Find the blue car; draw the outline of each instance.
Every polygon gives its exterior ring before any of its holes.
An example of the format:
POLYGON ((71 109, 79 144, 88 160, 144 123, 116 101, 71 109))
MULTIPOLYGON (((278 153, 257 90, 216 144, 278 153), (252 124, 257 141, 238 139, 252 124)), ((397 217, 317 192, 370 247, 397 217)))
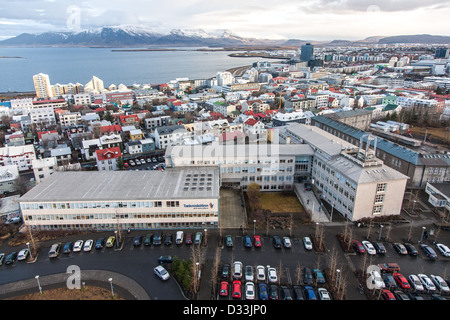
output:
POLYGON ((325 283, 325 279, 323 274, 321 270, 319 269, 315 269, 313 270, 314 274, 315 278, 316 278, 316 282, 319 284, 323 284, 325 283))
POLYGON ((105 238, 99 238, 96 242, 95 248, 98 249, 102 249, 104 245, 105 240, 103 239, 105 238))
POLYGON ((251 238, 249 235, 246 235, 244 238, 244 245, 246 248, 250 248, 252 247, 252 243, 251 238))
POLYGON ((259 286, 259 296, 260 300, 268 300, 268 289, 267 284, 263 283, 260 283, 259 286))
POLYGON ((309 300, 317 300, 314 290, 311 286, 306 286, 304 289, 306 299, 309 300))

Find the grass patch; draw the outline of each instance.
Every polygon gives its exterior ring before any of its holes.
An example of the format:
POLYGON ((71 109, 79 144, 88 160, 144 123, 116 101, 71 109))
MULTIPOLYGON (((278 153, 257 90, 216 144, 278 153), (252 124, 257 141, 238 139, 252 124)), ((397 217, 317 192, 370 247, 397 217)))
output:
POLYGON ((261 202, 263 210, 269 210, 273 213, 298 212, 302 212, 305 210, 294 193, 277 192, 272 193, 262 192, 261 195, 261 202))

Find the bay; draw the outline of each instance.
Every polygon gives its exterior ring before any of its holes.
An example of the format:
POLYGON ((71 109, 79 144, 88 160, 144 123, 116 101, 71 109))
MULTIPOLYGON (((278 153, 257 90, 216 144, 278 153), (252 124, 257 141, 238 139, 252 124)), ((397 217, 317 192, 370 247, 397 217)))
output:
POLYGON ((217 72, 223 71, 236 67, 250 65, 254 62, 267 60, 262 58, 239 58, 227 56, 232 52, 224 51, 198 51, 193 48, 170 48, 178 50, 174 51, 111 51, 116 48, 59 48, 0 48, 0 57, 12 57, 10 58, 0 58, 0 92, 14 91, 19 92, 34 91, 32 76, 36 74, 44 73, 49 75, 51 84, 80 83, 84 85, 95 76, 103 80, 106 88, 113 83, 117 85, 121 83, 125 85, 140 84, 154 84, 165 83, 176 78, 207 79, 215 76, 217 72))

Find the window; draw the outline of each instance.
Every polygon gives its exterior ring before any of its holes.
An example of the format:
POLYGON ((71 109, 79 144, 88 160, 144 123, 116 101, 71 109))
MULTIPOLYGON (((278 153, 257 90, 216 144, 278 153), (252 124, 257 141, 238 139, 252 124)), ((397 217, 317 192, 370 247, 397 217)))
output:
POLYGON ((383 206, 381 205, 375 205, 373 208, 373 214, 380 214, 382 211, 383 206))
POLYGON ((377 184, 377 188, 376 192, 378 193, 387 191, 386 190, 386 188, 387 184, 385 183, 381 183, 377 184))
POLYGON ((377 194, 375 197, 375 201, 376 205, 378 203, 382 203, 384 200, 385 195, 383 194, 377 194))

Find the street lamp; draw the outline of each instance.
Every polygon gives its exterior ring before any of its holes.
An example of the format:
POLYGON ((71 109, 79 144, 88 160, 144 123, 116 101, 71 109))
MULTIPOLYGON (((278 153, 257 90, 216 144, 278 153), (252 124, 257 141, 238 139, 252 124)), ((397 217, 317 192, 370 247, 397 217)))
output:
POLYGON ((33 259, 31 250, 30 245, 30 243, 28 242, 25 244, 27 245, 31 260, 32 259, 33 259))
POLYGON ((426 230, 426 227, 423 226, 422 229, 421 239, 420 239, 419 243, 422 243, 425 230, 426 230))
POLYGON ((253 220, 254 226, 254 236, 256 233, 256 220, 253 220))
POLYGON ((35 278, 37 280, 38 286, 40 293, 41 294, 42 294, 42 290, 39 279, 39 275, 36 275, 35 278))
POLYGON ((334 200, 332 204, 330 219, 330 222, 332 222, 334 207, 334 200))
POLYGON ((316 223, 315 238, 317 238, 317 236, 319 224, 317 221, 316 223))
POLYGON ((412 214, 414 214, 415 208, 416 200, 413 201, 412 214))
POLYGON ((114 231, 115 235, 116 242, 116 246, 118 249, 118 240, 119 242, 117 235, 118 231, 117 233, 117 230, 114 231))
POLYGON ((380 241, 381 237, 382 230, 384 226, 382 225, 380 225, 380 233, 379 231, 378 241, 380 241))
POLYGON ((108 280, 110 283, 111 288, 112 298, 114 298, 114 294, 112 280, 114 279, 110 278, 108 280))
POLYGON ((335 285, 336 289, 338 285, 338 282, 340 274, 340 269, 336 269, 336 281, 335 285))
POLYGON ((204 246, 207 246, 207 229, 206 228, 204 229, 205 235, 205 239, 204 246))

